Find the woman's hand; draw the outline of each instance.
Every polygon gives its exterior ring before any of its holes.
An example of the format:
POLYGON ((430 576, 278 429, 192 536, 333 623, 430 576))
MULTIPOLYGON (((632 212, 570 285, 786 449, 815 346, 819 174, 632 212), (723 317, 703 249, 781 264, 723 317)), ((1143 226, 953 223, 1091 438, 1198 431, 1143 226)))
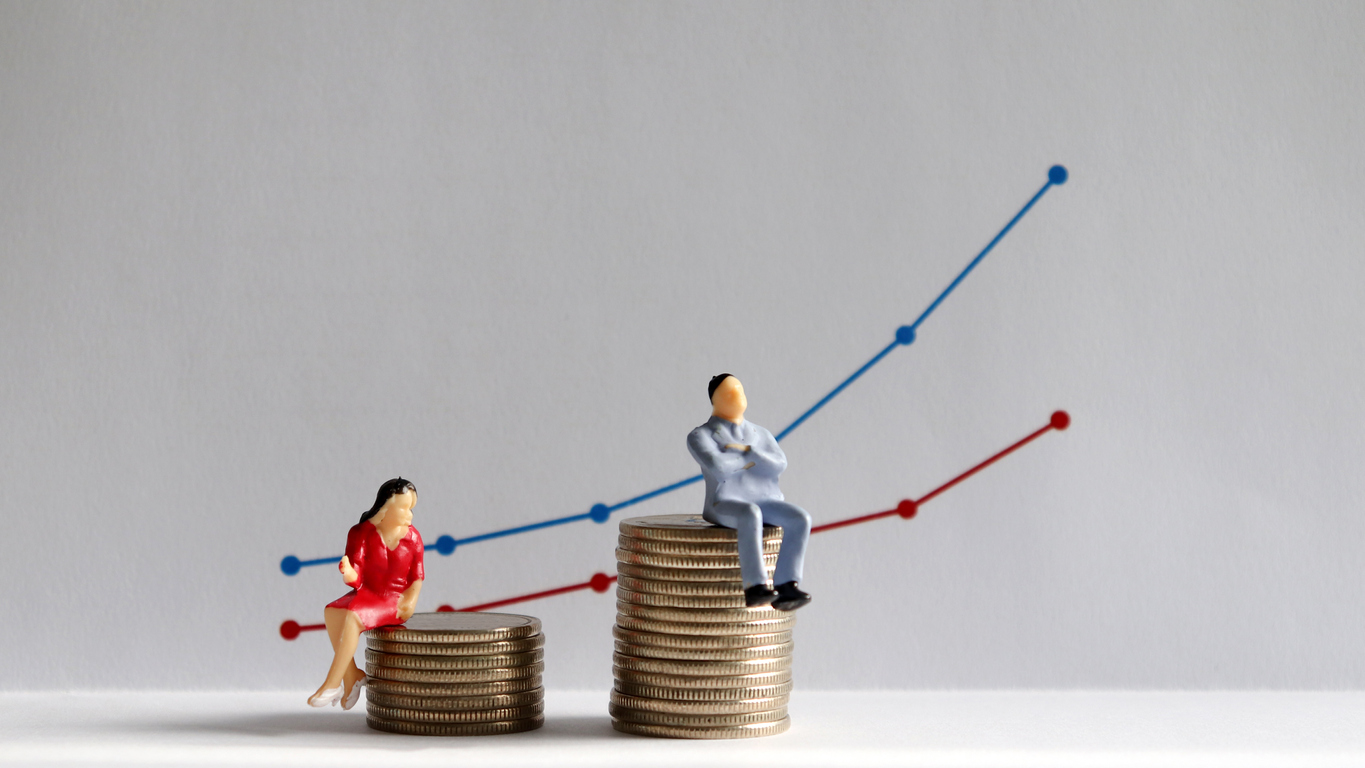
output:
POLYGON ((343 578, 344 583, 349 586, 353 586, 358 581, 358 574, 355 569, 351 566, 348 556, 343 556, 339 563, 339 570, 343 578))
POLYGON ((415 611, 417 600, 421 590, 423 581, 414 581, 401 595, 396 607, 395 612, 400 621, 406 621, 415 611))

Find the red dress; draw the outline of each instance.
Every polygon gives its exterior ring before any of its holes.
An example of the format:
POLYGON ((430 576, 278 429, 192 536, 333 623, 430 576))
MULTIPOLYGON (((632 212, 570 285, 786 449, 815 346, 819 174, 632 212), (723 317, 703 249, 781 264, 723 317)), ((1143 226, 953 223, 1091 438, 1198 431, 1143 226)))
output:
POLYGON ((402 624, 396 613, 398 602, 402 594, 413 582, 424 580, 424 545, 417 529, 410 525, 407 533, 392 550, 387 547, 377 529, 372 523, 367 521, 352 527, 348 533, 346 554, 358 575, 355 589, 326 606, 354 611, 366 629, 402 624))

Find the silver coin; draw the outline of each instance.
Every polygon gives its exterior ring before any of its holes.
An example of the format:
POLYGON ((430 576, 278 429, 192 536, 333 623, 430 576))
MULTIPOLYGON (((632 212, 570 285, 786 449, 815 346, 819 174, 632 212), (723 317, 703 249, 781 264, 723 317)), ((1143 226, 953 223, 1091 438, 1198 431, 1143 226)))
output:
POLYGON ((540 676, 544 668, 543 661, 521 667, 454 671, 398 669, 382 667, 367 661, 365 667, 367 675, 383 679, 404 682, 429 683, 479 683, 526 679, 540 676))
POLYGON ((613 658, 614 666, 631 671, 681 675, 707 676, 740 675, 778 671, 791 669, 792 660, 790 656, 762 659, 753 659, 737 661, 681 661, 628 656, 614 651, 613 658))
POLYGON ((692 596, 744 597, 744 589, 741 582, 679 582, 642 579, 626 576, 618 576, 618 586, 635 592, 692 596))
MULTIPOLYGON (((742 573, 740 567, 726 568, 677 568, 659 567, 618 562, 617 567, 618 575, 674 582, 695 582, 738 583, 742 584, 742 573)), ((767 575, 770 582, 774 570, 770 568, 767 575)))
MULTIPOLYGON (((618 547, 625 550, 643 553, 700 557, 738 557, 737 543, 723 542, 688 541, 661 541, 635 538, 621 534, 618 538, 618 547)), ((764 554, 779 554, 782 541, 778 539, 772 539, 763 542, 761 549, 764 554)))
POLYGON ((460 697, 444 696, 440 697, 386 694, 371 691, 366 694, 368 703, 394 708, 433 711, 462 711, 485 710, 533 705, 543 702, 544 692, 543 688, 536 688, 531 690, 519 693, 460 697))
POLYGON ((370 676, 366 681, 367 696, 376 693, 382 694, 427 697, 456 697, 460 698, 509 694, 517 694, 542 688, 541 676, 537 675, 526 679, 475 683, 439 683, 387 680, 370 676))
POLYGON ((664 699, 679 701, 734 701, 759 698, 769 698, 790 693, 792 686, 791 681, 767 686, 754 686, 746 688, 720 689, 684 689, 618 681, 614 681, 614 690, 627 695, 641 698, 664 699))
POLYGON ((674 648, 642 645, 615 640, 615 650, 620 653, 641 658, 651 658, 681 661, 736 661, 765 658, 790 657, 793 649, 793 643, 789 642, 772 645, 747 648, 727 649, 700 649, 674 648))
POLYGON ((612 632, 615 639, 638 645, 665 647, 699 650, 706 649, 734 649, 773 645, 791 642, 792 632, 787 631, 736 636, 692 636, 635 631, 613 626, 612 632))
MULTIPOLYGON (((693 541, 711 541, 732 542, 737 541, 737 530, 713 524, 694 514, 672 514, 623 519, 618 525, 621 534, 641 539, 693 541)), ((783 530, 779 527, 764 525, 763 530, 764 540, 781 539, 783 530)))
MULTIPOLYGON (((738 557, 705 557, 653 554, 630 551, 618 547, 615 551, 617 562, 657 567, 676 568, 703 568, 707 569, 740 567, 738 557)), ((763 558, 765 567, 772 568, 776 566, 777 556, 764 554, 763 558)))
POLYGON ((423 736, 475 736, 505 734, 533 730, 542 727, 544 723, 543 715, 521 720, 486 723, 419 723, 397 720, 390 720, 368 715, 366 719, 367 725, 372 729, 394 733, 423 736))
POLYGON ((527 638, 541 633, 540 621, 533 617, 511 614, 472 612, 435 612, 414 614, 403 625, 370 630, 370 636, 383 640, 398 642, 448 644, 489 642, 527 638))
POLYGON ((630 696, 613 690, 610 694, 610 704, 633 710, 686 715, 714 715, 737 714, 766 711, 787 707, 789 697, 785 694, 771 697, 743 700, 706 702, 702 701, 678 701, 630 696))
POLYGON ((371 702, 366 709, 369 716, 389 721, 402 721, 424 723, 480 723, 519 720, 541 715, 543 711, 543 703, 519 707, 488 710, 460 711, 431 711, 379 706, 371 702))
POLYGON ((768 606, 726 609, 708 608, 704 609, 688 608, 677 608, 639 605, 618 600, 616 606, 618 614, 634 618, 685 623, 740 623, 765 620, 795 615, 794 613, 777 611, 768 606))
POLYGON ((785 718, 777 722, 753 724, 729 727, 693 727, 660 725, 636 723, 619 720, 613 720, 613 728, 618 731, 639 735, 668 738, 689 739, 733 739, 763 737, 783 733, 790 727, 790 718, 785 718))
POLYGON ((621 628, 626 629, 666 634, 722 636, 746 635, 791 630, 794 625, 794 617, 789 619, 775 618, 742 623, 728 624, 715 623, 703 624, 655 621, 618 615, 616 622, 621 628))
POLYGON ((618 586, 616 592, 617 599, 624 602, 659 607, 692 608, 746 608, 745 598, 742 594, 733 596, 698 597, 674 595, 663 595, 637 592, 618 586))
POLYGON ((544 646, 544 634, 538 634, 524 639, 478 643, 438 644, 434 643, 411 643, 387 641, 371 636, 367 633, 367 648, 384 653, 412 655, 464 656, 481 656, 531 652, 544 646))
POLYGON ((656 686, 674 689, 706 689, 713 690, 743 688, 748 689, 790 682, 792 678, 791 669, 770 672, 735 675, 706 676, 700 675, 681 675, 633 671, 614 666, 613 675, 615 680, 622 682, 656 686))
POLYGON ((431 656, 381 653, 367 648, 365 654, 366 661, 381 667, 394 669, 435 670, 447 671, 510 668, 526 666, 543 660, 544 653, 543 648, 524 653, 483 656, 431 656))
POLYGON ((787 718, 787 707, 781 707, 772 710, 737 714, 690 715, 662 713, 645 710, 638 710, 609 704, 609 715, 620 721, 661 725, 695 727, 727 727, 757 723, 775 722, 787 718))

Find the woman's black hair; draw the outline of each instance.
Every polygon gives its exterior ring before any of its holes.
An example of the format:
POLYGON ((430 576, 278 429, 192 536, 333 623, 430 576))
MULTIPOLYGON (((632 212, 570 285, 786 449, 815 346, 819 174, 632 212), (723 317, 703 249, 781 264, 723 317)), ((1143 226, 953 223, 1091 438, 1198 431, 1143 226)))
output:
POLYGON ((416 489, 412 482, 400 477, 384 482, 378 492, 373 506, 361 516, 360 523, 364 523, 378 513, 391 497, 409 491, 416 493, 416 489))

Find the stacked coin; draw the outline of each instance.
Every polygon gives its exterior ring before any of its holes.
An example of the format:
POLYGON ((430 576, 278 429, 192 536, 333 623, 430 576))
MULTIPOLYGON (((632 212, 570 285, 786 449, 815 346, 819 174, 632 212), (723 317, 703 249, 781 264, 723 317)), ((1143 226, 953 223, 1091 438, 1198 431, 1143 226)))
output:
MULTIPOLYGON (((650 736, 702 739, 747 738, 781 733, 790 727, 786 707, 791 686, 791 636, 796 615, 767 607, 746 608, 734 530, 712 525, 696 515, 666 515, 622 520, 617 550, 618 578, 613 691, 609 708, 615 730, 650 736)), ((764 527, 763 557, 770 579, 781 543, 781 528, 764 527)))
POLYGON ((543 637, 539 620, 533 617, 494 613, 447 612, 415 614, 403 625, 369 631, 366 650, 367 724, 377 730, 406 734, 444 736, 503 734, 536 729, 543 725, 543 637))

